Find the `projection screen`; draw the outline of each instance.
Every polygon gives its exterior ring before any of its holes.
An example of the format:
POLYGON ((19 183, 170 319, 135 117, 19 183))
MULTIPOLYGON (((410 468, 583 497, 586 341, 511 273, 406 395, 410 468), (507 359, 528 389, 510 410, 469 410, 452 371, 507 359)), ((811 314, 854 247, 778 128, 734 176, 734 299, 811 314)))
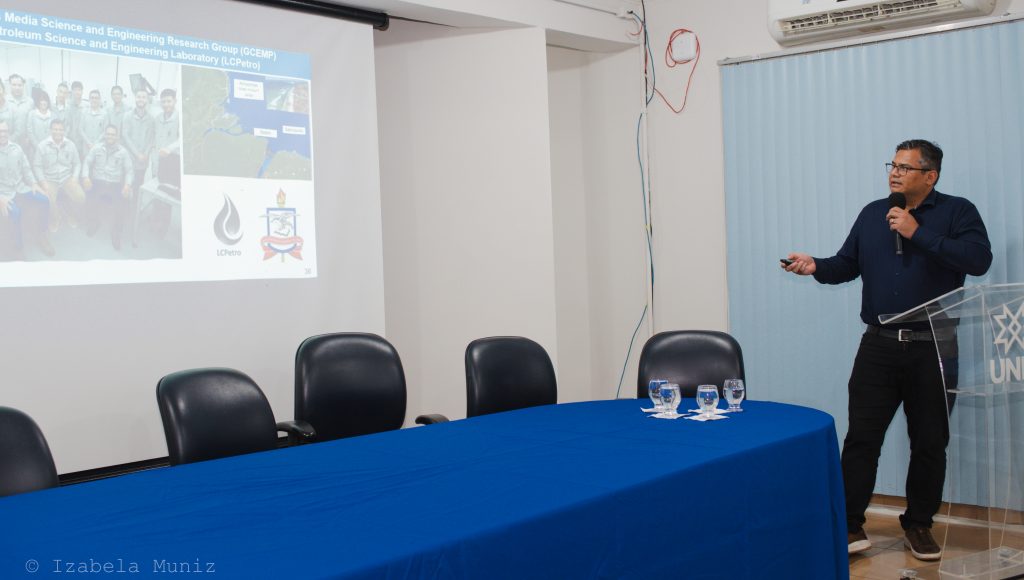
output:
POLYGON ((279 420, 291 418, 293 357, 300 340, 317 333, 355 330, 384 333, 383 282, 372 32, 370 26, 227 0, 103 0, 79 4, 54 0, 6 1, 0 24, 0 71, 7 105, 0 113, 0 234, 0 310, 5 323, 0 404, 25 410, 42 426, 62 473, 164 456, 166 449, 154 395, 157 380, 169 371, 208 366, 233 367, 250 374, 265 391, 279 420))

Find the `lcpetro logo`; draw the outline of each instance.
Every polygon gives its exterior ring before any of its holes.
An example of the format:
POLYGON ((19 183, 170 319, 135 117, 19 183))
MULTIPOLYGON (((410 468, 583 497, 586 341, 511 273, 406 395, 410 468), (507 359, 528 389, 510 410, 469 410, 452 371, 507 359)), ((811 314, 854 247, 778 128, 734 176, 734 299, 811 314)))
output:
POLYGON ((1021 323, 1024 318, 1024 301, 1014 311, 1004 304, 998 314, 992 314, 992 327, 995 335, 994 342, 999 358, 989 360, 991 381, 995 384, 1000 384, 1006 382, 1020 382, 1024 377, 1024 356, 1009 357, 1014 344, 1018 345, 1021 351, 1024 351, 1024 339, 1020 333, 1024 328, 1021 323))
POLYGON ((227 193, 223 194, 224 200, 224 204, 222 208, 215 218, 213 226, 214 233, 218 240, 226 245, 235 245, 242 239, 243 235, 238 211, 227 193))

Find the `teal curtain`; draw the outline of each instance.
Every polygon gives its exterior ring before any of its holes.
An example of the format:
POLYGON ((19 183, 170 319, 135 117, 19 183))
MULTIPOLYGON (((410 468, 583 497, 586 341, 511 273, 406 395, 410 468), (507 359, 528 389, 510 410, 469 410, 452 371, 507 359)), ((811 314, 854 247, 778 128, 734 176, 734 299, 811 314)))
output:
MULTIPOLYGON (((1024 33, 1024 20, 915 37, 722 66, 730 328, 743 347, 752 397, 794 403, 825 410, 835 417, 840 440, 846 435, 847 382, 863 325, 859 319, 860 281, 831 287, 781 272, 778 260, 792 250, 823 257, 835 255, 864 204, 889 195, 883 164, 891 159, 896 144, 911 137, 936 141, 946 153, 938 190, 973 200, 985 220, 993 246, 994 262, 987 276, 967 279, 967 285, 1024 282, 1024 33)), ((905 422, 900 411, 888 434, 879 468, 876 493, 903 496, 909 451, 905 422)), ((974 503, 973 488, 985 482, 962 481, 951 501, 974 503)))

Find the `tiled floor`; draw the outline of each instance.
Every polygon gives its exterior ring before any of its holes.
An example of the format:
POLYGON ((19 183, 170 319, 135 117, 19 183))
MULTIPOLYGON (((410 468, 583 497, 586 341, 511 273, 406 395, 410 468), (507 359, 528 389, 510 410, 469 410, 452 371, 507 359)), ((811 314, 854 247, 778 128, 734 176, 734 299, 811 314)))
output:
MULTIPOLYGON (((908 568, 917 572, 917 577, 922 580, 939 580, 938 562, 929 563, 920 561, 913 557, 903 544, 903 531, 897 518, 902 509, 881 507, 869 508, 865 530, 872 544, 872 549, 850 557, 850 579, 897 580, 901 577, 900 571, 908 568)), ((987 542, 987 533, 984 527, 956 524, 951 531, 951 536, 945 548, 944 557, 949 558, 985 549, 987 542)), ((1002 544, 1017 548, 1024 548, 1024 531, 1015 526, 1006 535, 1002 544)), ((947 525, 938 519, 932 530, 937 543, 943 545, 947 525)))

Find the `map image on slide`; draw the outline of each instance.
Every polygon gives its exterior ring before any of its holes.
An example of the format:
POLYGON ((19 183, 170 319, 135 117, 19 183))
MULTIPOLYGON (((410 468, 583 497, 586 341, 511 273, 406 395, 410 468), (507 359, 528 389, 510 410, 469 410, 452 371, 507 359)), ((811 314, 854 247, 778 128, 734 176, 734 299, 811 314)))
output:
POLYGON ((312 180, 311 142, 309 104, 309 81, 182 66, 182 92, 187 95, 182 104, 183 172, 190 175, 306 180, 312 180))

